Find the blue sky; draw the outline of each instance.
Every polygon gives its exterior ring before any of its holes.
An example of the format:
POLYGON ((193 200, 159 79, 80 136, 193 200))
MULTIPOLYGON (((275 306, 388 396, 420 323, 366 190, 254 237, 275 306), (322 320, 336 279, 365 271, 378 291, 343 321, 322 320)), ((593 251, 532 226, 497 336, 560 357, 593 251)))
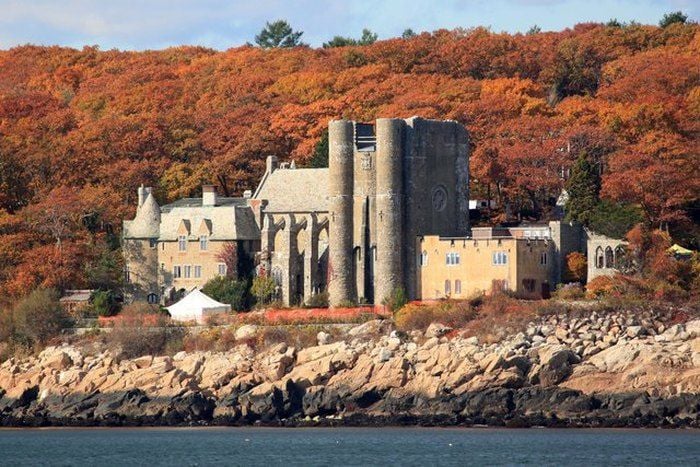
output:
POLYGON ((696 21, 700 13, 700 0, 415 0, 411 1, 389 0, 250 0, 246 1, 228 0, 0 0, 0 49, 28 43, 80 47, 84 45, 98 45, 103 49, 159 49, 176 45, 200 45, 224 50, 251 41, 267 20, 287 19, 295 29, 304 31, 303 40, 316 47, 336 34, 357 37, 365 26, 379 34, 380 39, 396 36, 409 27, 417 31, 430 31, 441 28, 489 26, 495 31, 524 32, 536 23, 544 30, 560 30, 580 22, 592 21, 603 22, 613 17, 623 21, 635 20, 647 24, 656 24, 665 12, 682 10, 696 21))

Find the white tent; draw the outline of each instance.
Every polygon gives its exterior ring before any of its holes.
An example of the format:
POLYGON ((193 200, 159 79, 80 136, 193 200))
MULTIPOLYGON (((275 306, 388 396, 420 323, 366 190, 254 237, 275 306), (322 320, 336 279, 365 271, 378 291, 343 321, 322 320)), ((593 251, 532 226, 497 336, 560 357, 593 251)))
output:
POLYGON ((194 321, 202 325, 206 318, 216 314, 231 312, 231 305, 221 303, 202 293, 199 289, 195 289, 176 303, 166 308, 173 320, 185 322, 190 321, 194 321))

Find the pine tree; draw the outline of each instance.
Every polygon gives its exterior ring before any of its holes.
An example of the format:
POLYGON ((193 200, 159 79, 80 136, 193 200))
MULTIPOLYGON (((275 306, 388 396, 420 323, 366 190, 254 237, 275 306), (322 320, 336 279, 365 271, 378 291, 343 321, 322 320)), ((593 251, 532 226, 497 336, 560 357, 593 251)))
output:
POLYGON ((578 221, 585 225, 589 224, 592 216, 599 201, 599 196, 601 185, 600 175, 595 164, 592 164, 586 152, 581 152, 571 172, 571 176, 566 184, 566 189, 569 195, 569 199, 566 205, 567 219, 571 221, 578 221))
POLYGON ((255 36, 255 43, 262 48, 286 48, 306 45, 299 41, 304 32, 293 30, 289 23, 283 20, 279 20, 271 23, 267 22, 265 27, 259 34, 255 36))

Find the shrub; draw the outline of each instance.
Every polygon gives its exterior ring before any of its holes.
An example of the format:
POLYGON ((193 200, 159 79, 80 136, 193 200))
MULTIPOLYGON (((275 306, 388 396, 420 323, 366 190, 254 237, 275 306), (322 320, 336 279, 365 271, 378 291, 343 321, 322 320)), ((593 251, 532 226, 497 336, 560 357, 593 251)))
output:
POLYGON ((91 294, 90 300, 92 308, 98 316, 104 316, 106 317, 115 315, 118 311, 118 304, 113 291, 109 290, 96 290, 91 294))
POLYGON ((468 302, 447 300, 430 304, 409 304, 401 308, 395 315, 395 324, 398 329, 404 331, 419 330, 424 331, 431 323, 438 322, 453 328, 462 328, 476 316, 476 311, 470 306, 468 302))
POLYGON ((268 304, 275 298, 277 286, 276 285, 275 280, 268 276, 256 276, 253 280, 251 288, 251 292, 256 299, 258 303, 263 305, 268 304))
POLYGON ((536 317, 536 308, 542 302, 526 302, 518 300, 505 293, 496 293, 486 297, 483 304, 478 310, 478 315, 465 326, 465 334, 477 336, 482 342, 489 343, 499 342, 506 336, 524 331, 528 323, 536 317))
POLYGON ((589 281, 586 285, 586 296, 589 298, 599 298, 608 295, 613 292, 615 285, 611 276, 598 276, 589 281))
POLYGON ((243 311, 247 309, 249 304, 248 289, 248 283, 244 281, 239 281, 229 277, 218 276, 208 281, 202 289, 203 293, 222 303, 230 304, 233 310, 238 311, 243 311))
POLYGON ((554 292, 553 297, 558 299, 565 300, 579 300, 585 298, 585 293, 583 287, 578 283, 570 283, 566 284, 559 284, 556 291, 554 292))
POLYGON ((407 296, 404 289, 401 287, 397 287, 399 288, 394 289, 391 294, 383 299, 382 304, 386 306, 388 312, 394 313, 398 311, 405 306, 408 302, 407 296))
POLYGON ((14 332, 19 340, 23 338, 31 345, 44 345, 53 338, 59 335, 61 331, 71 323, 69 316, 62 306, 59 301, 59 293, 52 289, 36 289, 17 304, 13 311, 14 332))
POLYGON ((306 306, 310 308, 328 308, 329 304, 329 297, 328 292, 325 291, 314 295, 307 300, 306 306))
POLYGON ((236 345, 235 338, 235 328, 212 328, 195 334, 188 334, 183 337, 183 349, 188 352, 197 351, 228 351, 236 345))
POLYGON ((155 355, 170 354, 183 349, 183 340, 185 333, 182 327, 169 324, 168 318, 160 312, 159 307, 142 302, 125 306, 120 315, 121 319, 115 322, 115 326, 106 338, 109 346, 119 351, 121 355, 127 358, 133 358, 145 355, 155 355))

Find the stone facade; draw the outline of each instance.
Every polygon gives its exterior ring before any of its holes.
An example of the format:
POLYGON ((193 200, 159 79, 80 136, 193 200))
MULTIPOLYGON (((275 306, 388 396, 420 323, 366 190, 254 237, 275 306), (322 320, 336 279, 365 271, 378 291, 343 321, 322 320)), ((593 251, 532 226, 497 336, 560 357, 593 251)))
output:
POLYGON ((624 253, 627 242, 620 239, 611 238, 604 235, 598 234, 592 231, 586 230, 585 235, 587 247, 587 281, 590 281, 599 276, 612 276, 618 272, 619 263, 624 253))

